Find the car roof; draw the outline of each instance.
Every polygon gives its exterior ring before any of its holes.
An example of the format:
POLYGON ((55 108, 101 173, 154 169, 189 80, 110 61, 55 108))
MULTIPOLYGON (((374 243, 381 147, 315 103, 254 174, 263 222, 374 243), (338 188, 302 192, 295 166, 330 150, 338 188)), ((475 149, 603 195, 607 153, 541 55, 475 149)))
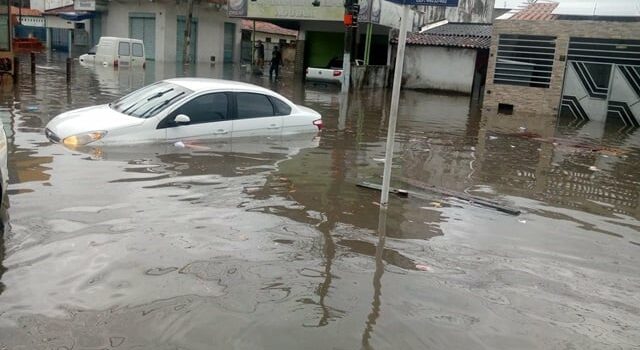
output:
POLYGON ((175 78, 164 80, 166 82, 178 85, 196 92, 214 90, 241 90, 274 94, 271 90, 252 84, 228 80, 204 78, 175 78))

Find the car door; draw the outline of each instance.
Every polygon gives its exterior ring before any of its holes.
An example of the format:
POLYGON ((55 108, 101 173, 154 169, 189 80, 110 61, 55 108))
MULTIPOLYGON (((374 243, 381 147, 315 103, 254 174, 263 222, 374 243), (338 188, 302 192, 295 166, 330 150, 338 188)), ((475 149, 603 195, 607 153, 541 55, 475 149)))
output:
POLYGON ((128 41, 123 40, 118 42, 117 52, 118 54, 117 60, 120 67, 129 67, 131 64, 131 43, 128 41))
POLYGON ((232 137, 275 136, 279 136, 282 131, 282 116, 279 114, 271 101, 269 96, 260 93, 246 92, 235 92, 236 110, 232 128, 232 137))
POLYGON ((232 126, 232 122, 229 117, 230 113, 230 98, 229 94, 220 92, 221 93, 209 93, 197 96, 182 104, 173 111, 158 124, 158 129, 166 129, 166 138, 170 141, 187 141, 197 139, 215 139, 221 141, 228 140, 231 134, 232 126), (178 115, 186 115, 191 121, 187 124, 179 124, 174 121, 178 115))

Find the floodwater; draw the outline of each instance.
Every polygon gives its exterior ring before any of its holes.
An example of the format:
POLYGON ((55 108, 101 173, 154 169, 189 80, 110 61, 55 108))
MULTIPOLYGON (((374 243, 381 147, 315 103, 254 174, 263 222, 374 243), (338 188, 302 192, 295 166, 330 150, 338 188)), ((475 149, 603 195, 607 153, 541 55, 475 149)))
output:
POLYGON ((233 67, 197 66, 185 74, 251 80, 262 84, 323 113, 327 127, 319 136, 191 144, 181 148, 173 144, 69 150, 47 141, 42 129, 56 114, 74 108, 107 102, 156 79, 184 74, 173 65, 151 65, 145 72, 75 67, 71 87, 66 87, 62 59, 41 57, 34 78, 25 70, 16 92, 5 89, 0 96, 0 114, 9 138, 9 220, 0 244, 0 349, 569 349, 639 349, 640 328, 640 131, 607 126, 518 116, 481 116, 465 96, 449 96, 407 91, 402 94, 392 185, 412 191, 408 199, 392 196, 388 213, 379 214, 379 192, 355 186, 361 181, 380 183, 390 94, 383 91, 352 94, 345 114, 338 91, 332 87, 294 84, 288 77, 273 84, 262 78, 249 78, 233 67), (425 185, 487 198, 523 211, 518 217, 456 198, 422 190, 425 185))

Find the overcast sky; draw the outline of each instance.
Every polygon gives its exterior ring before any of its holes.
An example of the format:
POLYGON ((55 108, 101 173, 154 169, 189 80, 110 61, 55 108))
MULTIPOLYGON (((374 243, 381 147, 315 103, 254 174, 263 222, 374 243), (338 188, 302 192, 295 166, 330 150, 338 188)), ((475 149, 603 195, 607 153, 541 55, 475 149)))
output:
MULTIPOLYGON (((495 0, 495 8, 510 8, 508 9, 517 8, 519 4, 520 5, 526 2, 526 0, 495 0)), ((584 2, 584 0, 554 0, 557 2, 576 2, 574 3, 584 2)), ((609 0, 612 1, 617 1, 615 0, 609 0)))

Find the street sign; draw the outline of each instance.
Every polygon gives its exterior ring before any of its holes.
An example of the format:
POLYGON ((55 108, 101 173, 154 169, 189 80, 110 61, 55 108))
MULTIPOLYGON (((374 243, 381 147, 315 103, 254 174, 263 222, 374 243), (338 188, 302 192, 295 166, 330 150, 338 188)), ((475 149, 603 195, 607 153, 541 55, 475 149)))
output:
POLYGON ((394 3, 402 5, 409 5, 432 6, 437 6, 454 7, 458 7, 459 3, 459 0, 386 0, 394 3))

